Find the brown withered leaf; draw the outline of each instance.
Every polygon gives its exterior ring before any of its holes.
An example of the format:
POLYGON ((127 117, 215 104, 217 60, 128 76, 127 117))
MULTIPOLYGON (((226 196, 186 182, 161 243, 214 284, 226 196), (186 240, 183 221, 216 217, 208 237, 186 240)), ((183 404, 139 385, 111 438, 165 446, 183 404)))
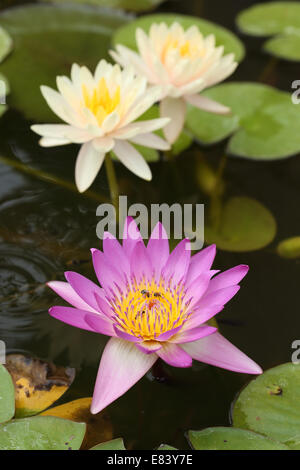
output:
POLYGON ((20 354, 9 354, 7 357, 6 367, 12 377, 15 387, 16 409, 15 417, 18 418, 35 415, 46 409, 56 401, 65 393, 72 383, 75 377, 75 369, 56 365, 52 363, 20 354))

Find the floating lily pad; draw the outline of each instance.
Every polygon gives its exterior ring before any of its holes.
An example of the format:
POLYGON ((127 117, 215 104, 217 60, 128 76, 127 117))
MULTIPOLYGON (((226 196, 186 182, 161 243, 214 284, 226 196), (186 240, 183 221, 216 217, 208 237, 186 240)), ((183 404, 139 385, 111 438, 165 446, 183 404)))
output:
POLYGON ((299 258, 300 256, 300 236, 296 236, 296 237, 289 238, 279 243, 277 247, 277 252, 281 257, 290 259, 299 258))
POLYGON ((166 0, 41 0, 44 2, 51 3, 73 3, 86 4, 103 7, 118 8, 126 10, 139 12, 149 10, 154 8, 166 0))
POLYGON ((42 122, 57 122, 58 118, 51 112, 40 91, 40 85, 46 85, 56 88, 55 81, 57 75, 69 75, 72 64, 76 62, 94 69, 101 58, 108 58, 108 51, 113 31, 128 21, 128 17, 123 14, 116 13, 85 5, 73 5, 30 5, 2 11, 0 15, 0 23, 13 38, 15 46, 14 53, 10 55, 0 67, 0 71, 8 78, 11 86, 10 104, 24 113, 27 118, 42 122))
POLYGON ((300 449, 300 364, 287 363, 271 369, 255 379, 241 392, 236 401, 233 408, 233 424, 237 427, 254 431, 285 444, 294 449, 300 449))
POLYGON ((266 36, 277 35, 264 43, 264 49, 271 54, 284 59, 296 61, 300 61, 300 6, 299 2, 272 2, 256 5, 245 10, 238 15, 237 20, 237 25, 243 32, 257 36, 266 36))
POLYGON ((173 22, 179 22, 184 29, 188 29, 191 25, 196 25, 204 35, 214 34, 216 38, 216 45, 224 45, 224 51, 226 54, 230 53, 234 53, 236 61, 241 61, 245 54, 245 50, 241 41, 230 31, 216 24, 206 20, 195 17, 176 14, 155 14, 151 15, 148 15, 131 22, 117 30, 113 37, 113 45, 122 44, 132 49, 137 49, 135 37, 136 29, 139 27, 148 32, 153 21, 157 23, 164 22, 170 26, 173 22))
POLYGON ((186 126, 202 144, 213 144, 230 136, 227 151, 232 155, 258 160, 272 160, 285 158, 300 152, 300 114, 298 106, 293 104, 289 93, 283 92, 269 86, 256 83, 240 82, 221 84, 205 91, 204 95, 231 108, 232 116, 222 116, 202 111, 191 106, 188 111, 186 126))
POLYGON ((268 245, 273 239, 276 233, 276 222, 273 216, 269 210, 256 200, 246 197, 233 197, 226 202, 221 210, 219 223, 213 227, 208 224, 205 227, 205 239, 208 244, 215 243, 219 249, 227 251, 240 252, 258 250, 268 245))
POLYGON ((13 43, 12 39, 8 33, 1 27, 0 28, 0 62, 2 62, 5 58, 11 51, 13 47, 13 43))
POLYGON ((92 404, 92 398, 88 397, 75 400, 56 407, 54 407, 42 413, 43 416, 53 416, 78 422, 85 422, 87 426, 85 437, 81 447, 82 450, 86 450, 95 445, 102 442, 107 441, 112 438, 112 425, 106 412, 104 411, 93 416, 90 412, 91 402, 92 404))
POLYGON ((70 368, 58 367, 53 364, 19 354, 12 354, 7 356, 6 366, 12 377, 15 388, 16 412, 15 417, 19 418, 27 416, 32 416, 39 413, 47 408, 60 398, 66 391, 74 380, 75 374, 75 370, 70 368))
POLYGON ((15 410, 15 402, 14 387, 12 379, 10 375, 3 365, 0 364, 0 423, 8 421, 14 416, 15 410))
POLYGON ((14 420, 6 424, 0 425, 0 450, 79 450, 85 433, 85 423, 78 423, 53 417, 44 417, 38 416, 36 417, 14 420))
POLYGON ((126 450, 125 445, 124 447, 124 442, 122 438, 119 438, 106 442, 101 443, 91 448, 90 450, 126 450))
POLYGON ((192 446, 196 450, 288 450, 289 448, 283 444, 272 440, 254 432, 235 428, 225 427, 217 427, 213 428, 208 428, 201 431, 188 431, 188 438, 192 446))

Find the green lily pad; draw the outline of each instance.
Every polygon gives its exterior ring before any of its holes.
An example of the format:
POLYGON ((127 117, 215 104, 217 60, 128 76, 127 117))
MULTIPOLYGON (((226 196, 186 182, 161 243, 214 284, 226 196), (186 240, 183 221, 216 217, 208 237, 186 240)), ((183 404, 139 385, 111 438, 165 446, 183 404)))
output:
POLYGON ((136 45, 135 34, 137 28, 139 27, 148 32, 151 25, 154 22, 158 23, 163 22, 170 25, 174 22, 179 22, 184 29, 188 29, 191 25, 196 25, 204 35, 214 34, 216 38, 216 45, 224 45, 224 50, 226 54, 230 53, 234 53, 236 60, 240 62, 243 58, 245 54, 245 50, 241 41, 230 31, 214 23, 195 17, 176 14, 154 14, 141 17, 136 20, 131 22, 117 30, 113 37, 113 45, 122 44, 132 49, 137 49, 136 45))
POLYGON ((12 379, 10 375, 4 366, 0 364, 0 423, 8 421, 14 416, 15 410, 15 400, 14 387, 12 379))
POLYGON ((300 364, 287 363, 269 370, 249 383, 249 384, 239 395, 234 405, 232 418, 234 426, 256 432, 283 443, 294 449, 300 449, 300 364))
POLYGON ((254 432, 230 427, 214 427, 210 428, 207 428, 201 431, 188 431, 188 438, 192 446, 196 450, 288 450, 289 448, 283 444, 272 440, 254 432))
POLYGON ((237 18, 237 25, 243 32, 257 36, 266 36, 275 35, 275 37, 265 42, 264 49, 272 55, 289 60, 296 61, 300 61, 300 6, 299 2, 271 2, 253 6, 240 13, 237 18))
POLYGON ((118 8, 126 10, 139 12, 149 10, 154 8, 166 0, 42 0, 43 2, 60 3, 73 3, 86 4, 103 7, 118 8))
POLYGON ((284 240, 278 244, 277 248, 277 252, 281 257, 290 259, 299 258, 300 256, 300 236, 295 236, 297 237, 292 237, 285 240, 284 240))
POLYGON ((84 437, 86 427, 85 423, 79 423, 54 417, 42 416, 14 420, 6 424, 0 425, 0 450, 79 450, 84 437))
POLYGON ((90 450, 126 450, 125 445, 124 447, 124 442, 122 438, 118 438, 116 439, 101 443, 91 448, 90 450))
POLYGON ((40 91, 40 85, 46 85, 56 88, 55 81, 57 75, 70 75, 71 66, 75 62, 86 65, 93 70, 101 58, 108 58, 108 51, 113 31, 128 21, 128 17, 120 13, 116 14, 106 10, 84 5, 69 5, 31 5, 2 11, 0 15, 0 23, 12 37, 15 45, 14 53, 10 55, 0 67, 0 71, 8 78, 11 86, 10 104, 24 113, 27 118, 42 122, 57 122, 57 118, 48 107, 40 91))
POLYGON ((231 197, 224 205, 221 210, 220 219, 219 223, 215 226, 205 225, 205 241, 209 244, 215 243, 218 248, 226 251, 241 252, 258 250, 266 246, 271 243, 276 233, 276 222, 273 216, 269 210, 256 200, 246 197, 231 197))
POLYGON ((5 58, 11 51, 13 47, 13 43, 12 39, 8 33, 1 27, 0 28, 0 62, 2 62, 5 58))
POLYGON ((202 144, 214 144, 230 136, 227 149, 228 153, 235 156, 258 160, 272 160, 286 158, 300 152, 300 113, 298 107, 292 103, 290 94, 262 84, 246 82, 233 82, 217 86, 203 92, 204 95, 231 108, 232 115, 222 116, 205 112, 190 106, 188 112, 186 126, 202 144))

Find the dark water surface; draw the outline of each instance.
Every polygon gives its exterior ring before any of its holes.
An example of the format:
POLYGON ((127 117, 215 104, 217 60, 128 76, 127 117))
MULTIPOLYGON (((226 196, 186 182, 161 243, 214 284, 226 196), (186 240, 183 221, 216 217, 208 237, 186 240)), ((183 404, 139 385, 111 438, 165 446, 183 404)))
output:
MULTIPOLYGON (((40 357, 67 365, 74 365, 78 371, 74 386, 68 393, 68 399, 91 395, 98 363, 107 338, 67 326, 49 317, 47 309, 58 301, 57 297, 44 286, 49 279, 63 279, 64 270, 76 270, 92 278, 89 248, 100 245, 95 232, 97 222, 96 207, 101 201, 101 195, 109 196, 105 172, 101 171, 92 189, 95 195, 85 196, 19 171, 6 164, 0 158, 0 336, 10 349, 27 351, 40 357)), ((300 262, 280 259, 275 252, 276 243, 284 238, 300 234, 300 160, 298 156, 282 161, 263 163, 229 158, 225 172, 227 195, 248 196, 257 199, 272 211, 278 223, 278 231, 274 243, 263 250, 250 253, 218 252, 215 265, 221 270, 241 263, 249 264, 251 269, 238 295, 219 316, 221 330, 225 336, 266 369, 291 359, 291 343, 300 337, 299 278, 300 262)), ((108 408, 116 436, 124 436, 129 447, 152 448, 164 442, 180 447, 186 446, 184 432, 189 429, 199 429, 210 425, 227 425, 229 421, 229 407, 237 391, 248 381, 249 377, 218 369, 195 362, 192 369, 182 370, 166 366, 162 374, 165 380, 154 380, 150 375, 144 378, 124 396, 108 408)), ((173 166, 164 161, 153 165, 153 181, 149 185, 137 178, 120 165, 117 170, 121 193, 128 195, 129 203, 142 202, 146 204, 168 202, 208 202, 197 185, 195 176, 198 156, 198 147, 194 146, 177 158, 173 166), (176 174, 181 176, 181 186, 177 183, 176 174)), ((0 155, 71 182, 73 177, 75 157, 78 151, 76 146, 48 149, 38 147, 37 139, 22 116, 11 109, 0 121, 0 155)), ((227 0, 195 1, 167 1, 159 10, 180 12, 202 16, 235 31, 234 18, 241 9, 258 2, 227 0)), ((270 59, 260 51, 261 40, 242 37, 247 49, 246 58, 231 79, 257 81, 270 59)), ((287 91, 291 91, 291 82, 299 77, 299 65, 281 61, 268 79, 268 83, 287 91)), ((201 149, 207 161, 216 168, 224 150, 224 144, 210 149, 201 149)), ((1 0, 1 6, 24 3, 1 0)))

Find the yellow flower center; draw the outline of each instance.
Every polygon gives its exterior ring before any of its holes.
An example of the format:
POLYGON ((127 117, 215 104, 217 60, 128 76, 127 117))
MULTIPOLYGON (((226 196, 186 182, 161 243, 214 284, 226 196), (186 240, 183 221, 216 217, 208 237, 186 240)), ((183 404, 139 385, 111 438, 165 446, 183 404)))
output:
POLYGON ((146 341, 151 340, 155 340, 159 335, 177 327, 182 326, 190 314, 187 310, 190 302, 186 302, 185 297, 185 291, 182 285, 178 284, 176 287, 172 287, 162 279, 158 282, 152 281, 151 283, 143 281, 139 283, 135 283, 130 287, 125 295, 116 295, 111 301, 111 305, 115 313, 114 318, 119 328, 124 332, 146 341))
POLYGON ((193 59, 201 56, 201 52, 199 48, 194 44, 193 45, 189 39, 184 42, 178 40, 173 38, 174 37, 169 37, 166 41, 164 46, 162 50, 161 57, 163 63, 167 62, 166 61, 167 55, 173 50, 178 50, 180 54, 181 57, 187 57, 191 59, 193 59))
POLYGON ((109 114, 113 112, 120 103, 120 86, 117 87, 113 95, 111 97, 105 78, 102 77, 99 82, 97 87, 92 90, 88 90, 86 85, 82 85, 82 89, 84 104, 96 117, 98 122, 99 126, 101 126, 104 120, 109 114))

